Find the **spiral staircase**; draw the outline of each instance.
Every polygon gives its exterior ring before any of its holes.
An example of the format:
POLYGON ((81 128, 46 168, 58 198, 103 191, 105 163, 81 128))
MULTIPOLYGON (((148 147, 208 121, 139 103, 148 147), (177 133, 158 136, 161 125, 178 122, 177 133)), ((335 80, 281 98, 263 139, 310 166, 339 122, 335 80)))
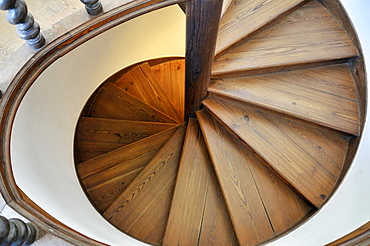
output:
POLYGON ((154 245, 256 245, 275 238, 293 228, 310 216, 326 202, 347 170, 345 163, 349 142, 360 133, 360 108, 357 89, 351 73, 350 62, 356 60, 359 54, 350 37, 329 12, 318 1, 285 1, 288 3, 235 1, 225 10, 219 30, 216 53, 212 68, 212 80, 202 109, 184 122, 184 60, 179 58, 151 60, 124 69, 107 79, 90 98, 83 111, 76 130, 75 149, 76 167, 81 183, 94 206, 115 227, 135 238, 154 245), (254 9, 244 17, 240 12, 246 9, 254 9), (265 10, 273 14, 262 15, 265 10), (229 33, 241 34, 237 38, 229 33))
POLYGON ((110 76, 93 93, 83 108, 75 130, 74 157, 76 172, 82 188, 93 206, 109 223, 122 232, 142 242, 155 245, 257 245, 271 242, 297 228, 318 213, 325 205, 343 180, 356 152, 364 125, 365 109, 360 72, 363 60, 358 41, 343 23, 327 10, 324 1, 309 0, 253 1, 224 1, 210 83, 200 109, 193 116, 186 113, 185 59, 177 56, 145 60, 126 67, 110 76))

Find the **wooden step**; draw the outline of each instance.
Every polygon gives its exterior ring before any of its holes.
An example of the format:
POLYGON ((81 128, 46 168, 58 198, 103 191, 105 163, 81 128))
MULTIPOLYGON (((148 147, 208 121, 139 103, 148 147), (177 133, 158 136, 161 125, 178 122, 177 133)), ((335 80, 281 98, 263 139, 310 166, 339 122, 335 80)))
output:
POLYGON ((174 106, 159 82, 156 75, 153 73, 151 68, 147 62, 135 66, 121 76, 118 80, 114 81, 114 84, 122 89, 128 93, 136 97, 142 101, 148 104, 179 122, 184 121, 180 114, 174 106))
POLYGON ((264 160, 268 163, 272 169, 300 194, 317 207, 321 207, 331 194, 334 187, 343 164, 334 162, 338 155, 340 160, 344 160, 345 154, 347 150, 348 139, 340 135, 327 132, 323 134, 323 130, 318 130, 311 126, 295 122, 280 116, 276 116, 248 106, 229 102, 212 98, 208 98, 203 103, 209 112, 239 138, 241 139, 249 146, 264 160), (318 148, 307 147, 312 140, 318 148), (338 142, 342 143, 340 148, 331 148, 338 142), (323 156, 333 160, 328 162, 322 160, 323 156))
MULTIPOLYGON (((252 1, 248 0, 234 0, 228 8, 222 19, 221 19, 217 41, 216 52, 216 56, 227 52, 230 48, 234 47, 244 40, 252 36, 255 32, 269 24, 277 18, 283 16, 292 11, 299 5, 308 1, 302 0, 282 0, 276 1, 256 0, 252 1)), ((231 1, 228 0, 229 5, 231 1)))
POLYGON ((151 67, 154 74, 156 75, 161 86, 175 107, 182 117, 184 117, 184 104, 185 82, 185 59, 178 59, 166 62, 165 62, 152 66, 151 67))
POLYGON ((183 124, 170 139, 166 143, 155 156, 140 173, 103 214, 106 219, 115 226, 126 233, 134 237, 143 240, 148 243, 158 245, 162 240, 168 216, 174 185, 182 148, 186 128, 183 124))
POLYGON ((359 116, 359 103, 357 97, 355 84, 348 65, 333 65, 327 66, 284 72, 242 77, 230 78, 222 80, 214 80, 208 90, 213 97, 221 96, 242 101, 299 118, 341 131, 355 135, 359 134, 360 127, 359 116))
POLYGON ((77 163, 79 163, 106 153, 154 134, 176 126, 176 124, 161 123, 153 122, 132 121, 97 118, 81 117, 77 126, 76 133, 76 146, 78 159, 77 163))
POLYGON ((163 246, 178 245, 237 245, 237 241, 232 226, 223 198, 216 180, 202 135, 198 123, 196 119, 190 119, 186 135, 179 169, 170 213, 163 242, 163 246))
POLYGON ((239 46, 229 51, 215 60, 213 64, 212 72, 213 78, 237 77, 243 75, 259 74, 269 72, 273 72, 333 63, 349 59, 358 55, 357 51, 351 39, 345 31, 338 23, 332 15, 316 0, 313 0, 287 16, 239 46))
POLYGON ((229 7, 232 3, 234 0, 223 0, 223 4, 221 14, 221 18, 224 16, 229 7))
POLYGON ((227 202, 231 217, 241 245, 252 245, 257 244, 263 240, 273 236, 269 227, 271 221, 272 231, 277 235, 287 230, 293 226, 308 214, 312 209, 275 174, 270 170, 247 148, 238 140, 231 135, 228 131, 205 111, 197 111, 197 116, 207 143, 212 162, 227 202), (267 233, 261 237, 259 234, 267 233), (252 211, 252 208, 256 209, 256 212, 252 211), (266 221, 266 214, 268 218, 266 221), (252 217, 248 214, 251 213, 252 217))
POLYGON ((100 212, 104 212, 107 208, 140 172, 162 147, 170 137, 174 134, 178 127, 174 127, 132 143, 123 147, 105 154, 81 163, 77 165, 77 172, 83 186, 97 207, 100 212))
POLYGON ((165 114, 150 106, 144 102, 129 94, 124 91, 115 85, 107 81, 100 89, 92 105, 88 114, 89 117, 113 119, 117 119, 137 121, 162 122, 165 123, 178 123, 178 122, 165 114))

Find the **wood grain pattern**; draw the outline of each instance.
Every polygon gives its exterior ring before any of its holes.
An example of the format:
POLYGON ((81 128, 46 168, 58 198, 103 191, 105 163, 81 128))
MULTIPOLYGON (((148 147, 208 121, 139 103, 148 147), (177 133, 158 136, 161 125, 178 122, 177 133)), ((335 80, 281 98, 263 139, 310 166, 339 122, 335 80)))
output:
POLYGON ((199 245, 214 245, 235 246, 239 246, 237 239, 226 204, 219 185, 217 179, 216 174, 211 166, 210 176, 205 205, 202 225, 202 229, 200 233, 199 241, 199 245))
MULTIPOLYGON (((136 158, 144 154, 157 149, 160 149, 164 144, 172 135, 177 129, 177 127, 174 127, 159 133, 153 135, 108 153, 90 160, 84 162, 77 165, 77 170, 80 178, 83 180, 91 178, 95 175, 98 175, 104 171, 114 167, 118 165, 119 163, 123 163, 128 160, 136 158)), ((87 188, 88 188, 100 183, 92 180, 90 185, 85 184, 87 188)))
POLYGON ((286 13, 292 11, 296 6, 306 1, 302 0, 283 0, 279 1, 263 0, 256 0, 252 1, 244 0, 234 0, 221 20, 219 34, 217 38, 216 55, 223 54, 228 50, 247 38, 252 36, 255 32, 286 13))
POLYGON ((223 0, 222 8, 221 13, 221 18, 222 18, 228 9, 230 5, 231 5, 234 0, 223 0))
POLYGON ((131 68, 129 71, 124 74, 117 80, 113 82, 114 84, 130 94, 167 115, 181 123, 183 120, 180 114, 173 105, 166 93, 160 85, 160 83, 148 64, 149 63, 144 62, 131 68))
POLYGON ((321 4, 313 0, 276 23, 239 46, 229 51, 224 55, 216 59, 212 68, 212 75, 214 78, 229 77, 279 71, 311 66, 315 64, 331 63, 354 57, 359 55, 351 39, 342 27, 337 23, 335 19, 321 4))
POLYGON ((143 239, 152 244, 159 244, 162 240, 169 211, 175 179, 177 171, 181 153, 186 128, 183 124, 170 139, 166 143, 155 156, 132 182, 111 205, 103 214, 105 218, 118 228, 134 237, 143 239))
MULTIPOLYGON (((226 159, 236 158, 234 160, 240 159, 245 161, 246 165, 239 167, 249 169, 263 203, 272 226, 275 233, 279 234, 287 230, 298 222, 313 209, 309 206, 299 197, 275 174, 248 149, 244 146, 236 139, 220 124, 205 111, 196 112, 201 125, 214 166, 220 178, 220 183, 227 185, 226 181, 221 182, 221 178, 225 178, 224 173, 226 168, 224 163, 226 159), (236 151, 229 152, 233 149, 239 149, 240 151, 236 151), (226 151, 219 151, 224 148, 226 151)), ((235 161, 230 160, 230 165, 234 165, 235 161)), ((225 187, 224 194, 229 192, 225 187)), ((237 217, 241 215, 233 215, 237 217)))
POLYGON ((105 119, 99 118, 81 117, 77 126, 76 133, 76 148, 78 152, 78 163, 95 157, 119 148, 131 143, 175 126, 175 124, 160 123, 154 122, 131 121, 123 120, 105 119))
POLYGON ((185 83, 185 119, 195 116, 195 112, 201 108, 201 104, 207 95, 207 89, 209 86, 214 55, 216 44, 216 39, 218 31, 223 0, 193 0, 187 3, 186 18, 186 49, 185 56, 186 60, 185 83))
MULTIPOLYGON (((304 146, 300 146, 295 140, 290 138, 286 131, 290 128, 281 129, 272 121, 270 115, 251 108, 246 105, 239 105, 225 101, 218 100, 213 98, 209 98, 203 102, 207 109, 223 124, 247 144, 273 168, 286 182, 297 190, 300 194, 317 207, 321 207, 331 193, 338 177, 328 170, 325 163, 320 163, 304 149, 304 146)), ((282 118, 279 120, 284 122, 289 125, 289 120, 285 120, 282 118)), ((310 135, 307 138, 319 137, 315 135, 310 135)))
POLYGON ((166 115, 142 101, 129 94, 122 90, 120 88, 109 82, 101 87, 99 92, 91 108, 88 116, 93 117, 100 118, 117 119, 137 121, 159 122, 170 123, 177 123, 175 120, 166 115))
POLYGON ((156 75, 161 86, 175 107, 182 117, 184 117, 184 104, 185 82, 185 59, 178 59, 171 61, 165 62, 155 65, 151 67, 154 74, 156 75))
POLYGON ((268 216, 251 172, 248 166, 248 162, 244 153, 244 148, 234 139, 225 133, 225 131, 221 132, 220 128, 208 117, 202 113, 204 111, 198 111, 197 116, 200 122, 207 144, 214 168, 220 184, 230 215, 240 245, 256 245, 269 239, 275 237, 275 233, 270 223, 268 216))
POLYGON ((188 126, 185 138, 182 155, 172 202, 171 209, 163 241, 163 246, 178 245, 197 245, 202 224, 202 217, 204 212, 204 208, 206 200, 207 189, 209 181, 210 165, 210 160, 204 145, 202 145, 201 135, 197 121, 194 119, 189 119, 188 126))
POLYGON ((225 79, 213 81, 208 91, 215 96, 221 95, 286 114, 354 135, 358 135, 360 130, 359 109, 359 104, 356 92, 356 88, 348 65, 333 65, 328 66, 268 74, 225 79))
POLYGON ((77 165, 77 172, 83 186, 91 199, 95 204, 99 212, 103 213, 108 207, 132 181, 152 158, 156 155, 159 150, 172 135, 176 131, 177 127, 175 127, 143 139, 116 150, 77 165))
POLYGON ((171 210, 167 225, 165 236, 163 241, 163 245, 234 245, 237 243, 230 219, 223 198, 211 167, 211 163, 197 120, 190 118, 185 139, 184 146, 176 183, 171 210))

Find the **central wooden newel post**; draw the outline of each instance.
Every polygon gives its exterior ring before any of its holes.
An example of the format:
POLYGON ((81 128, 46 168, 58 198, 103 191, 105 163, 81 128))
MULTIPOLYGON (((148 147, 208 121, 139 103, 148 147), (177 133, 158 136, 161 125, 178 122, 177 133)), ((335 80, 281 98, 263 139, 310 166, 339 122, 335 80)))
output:
POLYGON ((185 121, 190 117, 195 116, 195 112, 201 108, 201 104, 207 94, 207 89, 210 83, 211 69, 216 45, 216 41, 220 19, 223 0, 193 0, 187 3, 186 12, 186 45, 185 94, 185 121))

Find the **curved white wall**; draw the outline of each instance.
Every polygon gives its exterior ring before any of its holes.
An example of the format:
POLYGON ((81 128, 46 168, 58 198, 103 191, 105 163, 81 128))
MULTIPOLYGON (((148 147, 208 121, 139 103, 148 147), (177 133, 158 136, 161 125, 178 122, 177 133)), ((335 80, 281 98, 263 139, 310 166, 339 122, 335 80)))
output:
POLYGON ((75 127, 81 111, 89 95, 108 77, 122 68, 139 61, 158 57, 173 56, 184 56, 185 38, 185 17, 180 8, 176 5, 141 16, 119 26, 89 41, 58 60, 42 73, 29 90, 21 104, 14 123, 11 142, 11 155, 14 174, 18 186, 36 203, 47 212, 65 224, 78 231, 96 240, 112 245, 143 245, 124 235, 114 228, 94 210, 81 188, 76 176, 73 158, 73 144, 75 127))
MULTIPOLYGON (((141 60, 163 56, 182 56, 184 52, 184 14, 176 7, 170 7, 133 20, 95 38, 57 61, 39 77, 21 104, 13 129, 12 144, 12 158, 15 177, 19 187, 41 207, 56 218, 80 232, 97 240, 113 245, 139 245, 139 243, 119 233, 95 212, 86 198, 77 180, 73 164, 72 150, 74 130, 80 111, 88 97, 102 81, 121 68, 141 60)), ((342 184, 330 200, 317 214, 291 233, 269 244, 273 246, 323 245, 332 241, 355 229, 370 220, 370 130, 367 123, 359 150, 351 167, 342 184)), ((341 0, 355 26, 362 44, 366 63, 370 60, 370 34, 367 29, 370 22, 370 17, 367 12, 370 8, 370 2, 366 0, 341 0)))

